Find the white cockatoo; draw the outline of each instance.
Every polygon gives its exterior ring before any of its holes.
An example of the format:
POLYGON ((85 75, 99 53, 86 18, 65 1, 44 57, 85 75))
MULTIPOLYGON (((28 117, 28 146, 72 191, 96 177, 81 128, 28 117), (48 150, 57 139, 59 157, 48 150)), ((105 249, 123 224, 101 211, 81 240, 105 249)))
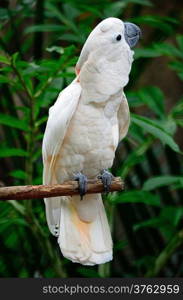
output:
POLYGON ((83 197, 87 188, 87 178, 94 179, 99 175, 107 192, 113 176, 106 170, 112 166, 117 146, 119 142, 127 133, 129 125, 129 107, 123 89, 128 82, 134 53, 131 49, 138 41, 140 34, 140 28, 134 24, 123 22, 119 19, 110 17, 104 20, 96 26, 89 36, 84 45, 76 66, 76 77, 72 83, 60 93, 55 103, 49 110, 49 115, 43 141, 43 161, 44 165, 43 178, 43 184, 60 184, 74 177, 78 182, 81 197, 77 196, 70 196, 54 197, 45 199, 47 223, 52 234, 56 236, 63 256, 73 261, 85 265, 92 265, 105 263, 112 260, 112 242, 110 230, 102 200, 101 194, 87 194, 83 197))

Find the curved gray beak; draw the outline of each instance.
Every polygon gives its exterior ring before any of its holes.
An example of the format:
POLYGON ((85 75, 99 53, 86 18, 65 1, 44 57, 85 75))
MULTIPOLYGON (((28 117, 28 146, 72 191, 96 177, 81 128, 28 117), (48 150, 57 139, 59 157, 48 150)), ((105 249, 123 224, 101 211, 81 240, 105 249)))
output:
POLYGON ((142 34, 141 35, 141 31, 140 28, 136 25, 132 23, 128 22, 124 22, 125 30, 125 34, 124 32, 125 39, 128 44, 130 47, 130 48, 134 47, 137 43, 142 34))

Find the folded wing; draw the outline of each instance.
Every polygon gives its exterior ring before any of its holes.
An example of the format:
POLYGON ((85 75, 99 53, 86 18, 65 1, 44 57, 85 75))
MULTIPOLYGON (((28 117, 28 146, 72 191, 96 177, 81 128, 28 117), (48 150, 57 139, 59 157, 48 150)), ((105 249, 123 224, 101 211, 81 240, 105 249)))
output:
MULTIPOLYGON (((79 102, 81 91, 81 87, 79 83, 75 79, 69 86, 60 93, 54 105, 50 108, 49 112, 49 116, 43 140, 42 151, 44 169, 43 170, 43 184, 58 184, 55 174, 55 168, 63 142, 65 136, 70 122, 79 102)), ((60 222, 60 197, 51 198, 45 199, 46 209, 46 215, 49 228, 52 234, 56 235, 55 228, 60 222)))
POLYGON ((126 135, 127 134, 130 123, 130 113, 128 103, 125 95, 123 92, 123 98, 118 111, 119 133, 119 141, 121 141, 126 135))

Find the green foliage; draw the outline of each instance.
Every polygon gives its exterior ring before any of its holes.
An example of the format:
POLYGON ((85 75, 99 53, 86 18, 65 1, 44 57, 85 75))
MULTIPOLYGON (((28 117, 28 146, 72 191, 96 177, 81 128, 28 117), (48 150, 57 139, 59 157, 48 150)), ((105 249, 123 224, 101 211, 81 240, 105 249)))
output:
POLYGON ((173 184, 181 184, 183 187, 183 177, 179 176, 169 176, 163 175, 165 176, 161 176, 153 177, 149 179, 145 182, 143 186, 143 190, 148 191, 150 191, 154 189, 158 188, 162 186, 169 185, 169 186, 173 184))
POLYGON ((120 195, 115 195, 110 197, 110 202, 114 204, 119 203, 143 203, 145 204, 158 206, 160 205, 160 201, 158 196, 156 195, 154 195, 146 191, 140 191, 134 190, 136 191, 132 191, 124 192, 120 195))
POLYGON ((155 137, 159 139, 164 144, 166 144, 174 150, 174 151, 179 152, 179 147, 174 141, 170 134, 164 129, 166 127, 162 124, 161 126, 159 121, 157 121, 136 115, 133 114, 132 117, 132 122, 139 126, 146 132, 151 134, 155 137))
POLYGON ((0 156, 1 158, 5 157, 20 156, 28 156, 28 152, 27 152, 22 149, 12 148, 1 148, 0 151, 0 156))
POLYGON ((137 23, 142 29, 144 36, 139 47, 135 49, 135 57, 129 85, 125 88, 131 112, 131 125, 127 136, 118 149, 112 170, 115 176, 120 176, 125 179, 126 191, 106 196, 105 201, 114 240, 114 261, 110 264, 94 267, 85 267, 73 264, 61 256, 55 239, 51 237, 46 224, 43 201, 19 201, 12 200, 0 203, 0 235, 1 243, 0 264, 0 277, 72 277, 76 276, 91 277, 135 277, 148 275, 179 276, 183 275, 181 264, 183 253, 179 247, 182 242, 179 234, 183 220, 182 195, 183 180, 182 173, 182 149, 179 143, 180 130, 183 126, 183 102, 182 89, 170 94, 174 86, 167 74, 171 75, 180 85, 183 78, 183 36, 180 29, 181 15, 173 8, 168 13, 160 12, 154 1, 144 0, 103 1, 79 0, 54 0, 26 1, 22 0, 11 5, 7 2, 0 10, 1 29, 0 46, 0 85, 1 91, 0 114, 0 183, 6 185, 41 184, 42 174, 41 145, 49 108, 54 102, 57 96, 74 78, 74 67, 83 44, 92 28, 103 18, 113 16, 137 23), (161 65, 164 61, 165 69, 163 76, 164 86, 161 82, 161 65), (153 69, 152 64, 157 64, 154 81, 150 76, 153 69), (171 254, 175 256, 170 265, 171 254), (152 79, 146 81, 148 75, 152 79))
POLYGON ((15 128, 20 129, 26 131, 28 131, 29 127, 27 125, 25 121, 24 123, 24 121, 9 115, 1 114, 0 115, 0 124, 1 124, 15 128))

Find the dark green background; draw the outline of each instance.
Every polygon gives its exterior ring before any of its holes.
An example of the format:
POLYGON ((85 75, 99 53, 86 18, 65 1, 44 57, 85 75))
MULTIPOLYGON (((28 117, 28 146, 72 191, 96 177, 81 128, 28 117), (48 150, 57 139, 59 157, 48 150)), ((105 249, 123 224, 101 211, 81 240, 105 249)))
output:
POLYGON ((182 26, 183 2, 167 0, 159 1, 139 0, 127 1, 55 0, 25 0, 23 1, 1 1, 0 16, 0 87, 1 91, 0 112, 0 185, 41 184, 42 177, 41 145, 49 108, 54 102, 59 92, 70 83, 74 76, 74 66, 85 39, 98 22, 107 17, 113 16, 139 24, 144 36, 135 50, 135 57, 129 83, 125 89, 131 112, 131 125, 128 135, 118 148, 112 172, 117 176, 122 176, 126 183, 126 192, 109 195, 104 199, 110 222, 114 243, 114 258, 111 263, 93 267, 86 267, 72 263, 62 257, 56 239, 47 231, 43 200, 0 202, 0 277, 140 277, 149 276, 178 277, 183 275, 183 196, 182 158, 183 94, 183 31, 182 26))

